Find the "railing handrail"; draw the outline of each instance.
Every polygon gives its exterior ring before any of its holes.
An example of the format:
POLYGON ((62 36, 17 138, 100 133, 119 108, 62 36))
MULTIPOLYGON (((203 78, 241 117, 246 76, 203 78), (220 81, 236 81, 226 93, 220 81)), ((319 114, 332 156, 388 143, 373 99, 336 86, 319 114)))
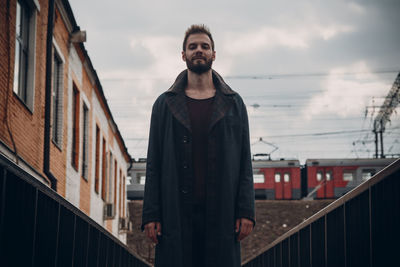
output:
POLYGON ((330 204, 299 224, 288 231, 266 246, 259 254, 248 259, 241 263, 244 265, 258 257, 284 240, 294 234, 298 232, 305 227, 309 225, 350 200, 354 198, 382 180, 386 177, 390 175, 400 169, 400 158, 399 158, 367 180, 362 183, 358 186, 330 204))
POLYGON ((147 261, 123 243, 117 238, 94 220, 71 203, 52 189, 44 184, 36 178, 27 172, 14 162, 0 153, 0 164, 6 171, 14 174, 24 181, 31 185, 59 203, 76 215, 80 217, 94 227, 99 231, 104 234, 114 242, 118 244, 125 249, 136 258, 149 266, 153 266, 147 261))

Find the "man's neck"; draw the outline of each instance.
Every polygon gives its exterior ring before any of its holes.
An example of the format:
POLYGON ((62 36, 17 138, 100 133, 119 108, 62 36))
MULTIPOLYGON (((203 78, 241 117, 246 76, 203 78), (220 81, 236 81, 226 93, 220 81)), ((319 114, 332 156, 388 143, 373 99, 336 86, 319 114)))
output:
POLYGON ((188 73, 187 80, 188 78, 187 86, 185 90, 186 95, 192 98, 198 99, 202 99, 212 97, 215 95, 216 90, 213 81, 211 68, 210 71, 200 74, 195 73, 189 70, 188 69, 188 73))

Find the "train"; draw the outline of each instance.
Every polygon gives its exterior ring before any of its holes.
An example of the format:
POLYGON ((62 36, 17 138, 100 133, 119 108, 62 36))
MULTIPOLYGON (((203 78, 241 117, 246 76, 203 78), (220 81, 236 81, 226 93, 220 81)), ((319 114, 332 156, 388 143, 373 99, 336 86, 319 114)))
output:
POLYGON ((377 159, 307 159, 304 165, 300 165, 299 160, 253 160, 253 169, 255 193, 257 199, 273 199, 277 200, 284 199, 335 199, 342 196, 373 176, 378 172, 396 160, 393 158, 381 158, 377 159))
MULTIPOLYGON (((298 159, 281 159, 277 160, 265 159, 257 159, 253 157, 252 163, 255 194, 256 199, 281 200, 316 199, 334 199, 339 198, 359 185, 396 160, 395 158, 359 159, 307 159, 303 166, 298 159)), ((128 186, 128 199, 132 200, 143 199, 145 178, 145 167, 146 163, 145 159, 140 159, 134 162, 130 171, 131 182, 128 186)))

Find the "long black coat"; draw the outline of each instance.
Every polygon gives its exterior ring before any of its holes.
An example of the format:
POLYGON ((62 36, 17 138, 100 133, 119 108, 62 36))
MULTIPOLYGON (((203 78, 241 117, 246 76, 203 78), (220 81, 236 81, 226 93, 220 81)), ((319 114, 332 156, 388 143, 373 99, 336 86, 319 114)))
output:
MULTIPOLYGON (((191 214, 193 186, 193 174, 191 158, 191 131, 189 115, 187 109, 184 90, 187 83, 187 71, 183 71, 169 90, 157 98, 152 111, 146 173, 146 179, 142 221, 142 230, 146 223, 154 221, 161 222, 162 230, 162 235, 156 248, 155 266, 182 267, 190 267, 192 260, 191 250, 192 242, 192 222, 191 214)), ((248 218, 255 222, 253 177, 252 172, 247 111, 241 97, 228 86, 217 73, 213 70, 213 79, 216 90, 209 130, 208 143, 208 174, 206 178, 206 251, 206 267, 240 267, 240 244, 236 239, 234 227, 236 218, 248 218)))

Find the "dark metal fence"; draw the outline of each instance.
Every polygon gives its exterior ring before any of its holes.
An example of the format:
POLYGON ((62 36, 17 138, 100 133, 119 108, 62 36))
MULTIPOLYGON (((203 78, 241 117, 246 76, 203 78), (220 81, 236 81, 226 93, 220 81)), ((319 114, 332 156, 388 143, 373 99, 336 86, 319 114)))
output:
POLYGON ((262 254, 245 262, 242 266, 249 267, 290 267, 337 267, 347 267, 360 266, 364 267, 383 266, 400 266, 400 160, 398 160, 370 179, 285 234, 268 246, 262 254))
POLYGON ((138 267, 150 266, 132 252, 122 243, 94 221, 55 192, 32 177, 6 158, 0 155, 0 266, 8 267, 33 266, 44 267, 48 266, 101 267, 127 266, 138 267))

